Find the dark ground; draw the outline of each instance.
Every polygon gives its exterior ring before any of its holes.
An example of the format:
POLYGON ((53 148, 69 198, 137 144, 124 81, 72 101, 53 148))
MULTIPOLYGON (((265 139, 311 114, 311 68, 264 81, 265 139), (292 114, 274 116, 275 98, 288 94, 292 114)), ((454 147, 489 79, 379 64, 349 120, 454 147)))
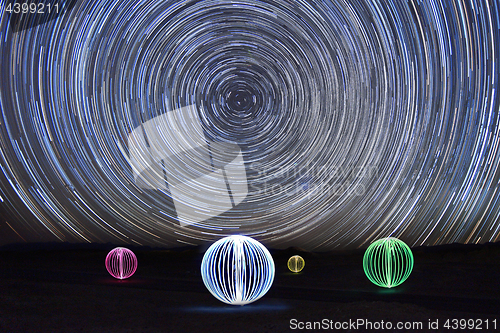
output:
POLYGON ((408 280, 400 286, 389 290, 377 287, 365 277, 362 267, 363 251, 324 253, 309 253, 295 249, 272 251, 276 266, 276 276, 271 290, 257 302, 242 307, 226 305, 215 299, 204 286, 199 269, 203 253, 197 249, 164 250, 128 247, 138 255, 139 267, 134 276, 124 281, 115 280, 107 272, 104 265, 105 256, 114 245, 37 244, 0 247, 0 332, 291 332, 300 331, 294 323, 321 322, 332 326, 322 330, 304 330, 308 332, 317 331, 367 332, 367 325, 351 326, 347 330, 335 329, 335 325, 354 323, 358 320, 368 320, 378 332, 471 332, 473 326, 479 332, 500 332, 500 243, 481 245, 453 245, 414 248, 415 267, 408 280), (294 254, 301 254, 307 262, 304 271, 298 274, 290 273, 286 266, 287 259, 294 254), (414 325, 422 324, 421 328, 395 329, 398 322, 414 325), (429 329, 429 323, 437 321, 437 329, 429 329), (391 322, 393 329, 381 329, 391 322), (444 327, 448 319, 450 327, 444 327))

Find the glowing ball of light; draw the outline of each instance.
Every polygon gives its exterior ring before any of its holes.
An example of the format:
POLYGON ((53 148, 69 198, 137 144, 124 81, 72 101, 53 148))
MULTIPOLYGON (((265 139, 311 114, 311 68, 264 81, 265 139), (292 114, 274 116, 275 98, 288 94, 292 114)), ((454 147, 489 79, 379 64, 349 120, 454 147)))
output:
POLYGON ((391 288, 399 285, 407 279, 413 268, 413 256, 410 248, 402 241, 396 238, 389 237, 378 240, 371 244, 365 252, 363 260, 363 266, 365 273, 369 280, 380 287, 391 288))
POLYGON ((302 257, 298 255, 293 255, 295 256, 290 257, 287 263, 289 270, 295 273, 297 273, 301 271, 304 267, 305 266, 305 262, 303 258, 302 257))
POLYGON ((137 258, 134 253, 130 250, 126 248, 121 247, 117 247, 109 252, 105 260, 105 264, 108 271, 112 276, 118 279, 124 279, 128 278, 134 274, 137 268, 138 264, 137 258))
POLYGON ((212 295, 222 302, 233 305, 244 305, 255 301, 261 298, 270 288, 273 282, 275 273, 275 266, 271 255, 267 249, 259 242, 249 237, 234 235, 219 240, 210 246, 206 252, 202 260, 201 269, 202 278, 205 285, 212 295))

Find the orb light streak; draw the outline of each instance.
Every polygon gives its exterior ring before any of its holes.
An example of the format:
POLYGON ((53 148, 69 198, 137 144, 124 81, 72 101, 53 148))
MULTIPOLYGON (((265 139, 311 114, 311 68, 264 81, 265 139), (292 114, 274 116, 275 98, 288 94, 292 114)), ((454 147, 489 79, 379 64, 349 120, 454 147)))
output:
POLYGON ((293 255, 295 256, 290 257, 287 263, 287 268, 288 266, 289 270, 295 273, 302 271, 305 266, 305 262, 303 258, 302 257, 298 255, 293 255))
POLYGON ((251 303, 259 299, 268 292, 273 282, 275 274, 275 268, 273 258, 267 249, 259 242, 249 237, 237 235, 233 235, 221 239, 210 246, 204 255, 201 266, 201 273, 203 282, 212 295, 222 302, 233 305, 243 305, 251 303))
MULTIPOLYGON (((500 240, 500 133, 499 118, 500 2, 483 0, 373 1, 238 0, 234 1, 66 0, 59 13, 20 17, 6 12, 6 1, 0 3, 0 169, 1 243, 27 241, 109 242, 164 246, 207 243, 236 232, 256 236, 268 246, 284 248, 294 245, 311 251, 362 247, 381 237, 396 236, 411 245, 430 245, 456 242, 475 243, 500 240), (199 137, 205 139, 210 153, 195 149, 188 160, 167 160, 151 174, 156 179, 171 170, 209 169, 207 175, 228 159, 226 152, 211 148, 211 143, 235 143, 240 148, 246 175, 235 180, 226 174, 229 196, 234 182, 249 190, 244 199, 220 214, 196 206, 192 198, 182 203, 196 211, 197 220, 181 221, 170 187, 145 189, 134 180, 133 157, 128 139, 133 131, 186 106, 195 107, 200 124, 199 137)), ((197 194, 214 190, 204 182, 193 179, 183 184, 197 194)), ((193 119, 180 115, 178 127, 186 126, 193 119)), ((159 146, 168 151, 167 134, 159 146)), ((211 196, 215 202, 228 196, 211 196)))
POLYGON ((392 288, 401 284, 408 278, 412 271, 413 267, 413 255, 411 249, 403 242, 397 238, 389 237, 375 241, 369 246, 365 252, 363 259, 363 268, 367 277, 370 281, 378 286, 388 288, 392 288))
POLYGON ((126 279, 132 276, 135 272, 137 268, 138 264, 137 258, 134 253, 130 250, 126 248, 121 247, 117 247, 109 252, 105 260, 105 265, 108 272, 114 277, 118 279, 126 279))

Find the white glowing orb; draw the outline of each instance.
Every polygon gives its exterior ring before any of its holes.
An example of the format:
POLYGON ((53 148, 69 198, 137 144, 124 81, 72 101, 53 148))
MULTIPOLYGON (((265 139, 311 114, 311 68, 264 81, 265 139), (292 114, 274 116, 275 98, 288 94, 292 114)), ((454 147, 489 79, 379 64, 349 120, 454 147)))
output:
POLYGON ((245 305, 260 299, 270 288, 273 282, 275 274, 275 267, 273 259, 268 250, 259 242, 249 237, 234 235, 219 240, 210 246, 203 258, 201 266, 201 273, 204 284, 214 297, 225 303, 233 305, 245 305))

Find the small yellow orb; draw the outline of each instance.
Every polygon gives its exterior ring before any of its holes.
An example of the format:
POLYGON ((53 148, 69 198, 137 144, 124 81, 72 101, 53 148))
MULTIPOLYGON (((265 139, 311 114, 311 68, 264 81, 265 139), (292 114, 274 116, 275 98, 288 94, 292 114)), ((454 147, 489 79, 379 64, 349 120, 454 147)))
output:
POLYGON ((295 256, 290 257, 287 264, 287 265, 291 272, 297 273, 301 271, 304 267, 305 266, 305 262, 303 258, 302 257, 298 255, 293 255, 295 256))

